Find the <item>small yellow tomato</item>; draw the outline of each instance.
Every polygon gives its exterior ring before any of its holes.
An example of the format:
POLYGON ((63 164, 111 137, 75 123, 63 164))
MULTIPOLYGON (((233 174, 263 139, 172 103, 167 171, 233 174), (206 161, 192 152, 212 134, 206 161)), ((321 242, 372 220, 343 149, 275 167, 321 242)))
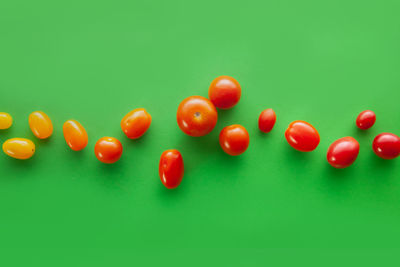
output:
POLYGON ((84 127, 78 122, 74 120, 69 120, 64 123, 63 128, 63 133, 67 144, 72 150, 77 151, 84 149, 87 146, 88 142, 88 136, 86 131, 84 127))
POLYGON ((6 154, 11 157, 18 159, 28 159, 34 155, 35 151, 35 145, 31 140, 23 138, 12 138, 4 142, 2 147, 5 154, 6 154))
POLYGON ((0 112, 0 128, 1 130, 10 128, 12 126, 13 120, 10 114, 4 112, 0 112))
POLYGON ((51 136, 53 132, 53 126, 51 121, 49 117, 44 112, 40 111, 35 111, 29 115, 29 125, 33 133, 37 138, 41 139, 45 139, 51 136))

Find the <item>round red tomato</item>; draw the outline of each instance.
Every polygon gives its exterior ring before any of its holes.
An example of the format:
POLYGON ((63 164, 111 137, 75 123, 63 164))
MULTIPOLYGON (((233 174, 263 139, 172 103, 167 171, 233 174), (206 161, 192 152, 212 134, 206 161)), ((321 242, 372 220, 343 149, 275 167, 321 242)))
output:
POLYGON ((267 109, 263 111, 262 111, 259 117, 258 124, 259 128, 262 132, 266 133, 270 132, 273 128, 275 124, 276 120, 276 115, 273 109, 267 109))
POLYGON ((241 88, 239 83, 233 78, 229 76, 220 76, 213 80, 209 88, 209 98, 214 105, 218 108, 223 109, 227 109, 231 108, 237 104, 240 99, 241 95, 241 88))
POLYGON ((235 156, 239 155, 245 152, 249 145, 249 135, 247 131, 243 126, 235 124, 235 125, 228 126, 222 129, 220 133, 219 138, 220 145, 225 152, 230 155, 235 156))
POLYGON ((374 124, 376 120, 376 116, 374 112, 370 110, 365 110, 359 114, 356 120, 356 123, 357 127, 363 130, 365 130, 371 128, 374 124))
POLYGON ((291 122, 285 132, 285 136, 288 143, 295 149, 299 151, 305 152, 309 152, 314 150, 318 145, 320 141, 320 137, 318 132, 312 125, 307 122, 299 120, 291 122))
POLYGON ((159 174, 161 181, 166 187, 170 189, 175 188, 181 183, 184 173, 184 164, 183 159, 180 152, 175 149, 170 149, 172 150, 167 150, 162 153, 159 164, 159 174))
POLYGON ((95 147, 95 154, 98 160, 104 163, 110 164, 115 162, 119 160, 122 154, 123 149, 122 145, 118 139, 111 137, 102 137, 96 142, 95 147))
POLYGON ((192 96, 183 100, 180 104, 178 108, 177 115, 177 121, 180 128, 185 134, 196 137, 203 136, 207 134, 213 130, 217 122, 218 116, 216 109, 211 101, 201 96, 192 96))
POLYGON ((400 152, 400 137, 394 134, 390 133, 381 133, 374 138, 372 147, 375 154, 384 159, 393 159, 399 156, 400 152))
POLYGON ((147 131, 150 126, 152 119, 151 115, 143 108, 139 108, 131 111, 127 114, 125 115, 121 121, 121 128, 127 137, 131 139, 135 139, 139 138, 147 131))
POLYGON ((356 159, 359 153, 359 149, 360 147, 358 141, 352 137, 344 137, 337 140, 330 145, 327 152, 327 157, 328 163, 332 166, 336 168, 345 168, 351 165, 356 159))

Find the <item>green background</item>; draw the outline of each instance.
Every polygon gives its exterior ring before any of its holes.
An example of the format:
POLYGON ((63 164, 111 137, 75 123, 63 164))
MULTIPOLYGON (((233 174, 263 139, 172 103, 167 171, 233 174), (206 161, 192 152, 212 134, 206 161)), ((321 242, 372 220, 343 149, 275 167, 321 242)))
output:
MULTIPOLYGON (((2 255, 26 266, 44 258, 70 262, 71 266, 85 266, 94 260, 109 266, 124 261, 124 256, 143 251, 135 260, 139 264, 160 259, 183 258, 192 249, 206 250, 203 256, 190 258, 195 262, 218 257, 217 248, 223 248, 236 255, 231 262, 246 265, 247 261, 235 260, 246 250, 279 249, 285 256, 288 249, 400 249, 400 160, 385 161, 374 155, 370 146, 374 136, 382 132, 400 133, 400 1, 391 1, 276 1, 0 1, 0 111, 10 112, 15 124, 8 130, 0 132, 1 142, 13 137, 30 137, 38 147, 35 156, 28 161, 19 161, 0 154, 0 248, 2 255), (212 133, 202 138, 191 138, 181 133, 176 122, 176 110, 181 100, 191 95, 207 96, 209 83, 218 75, 232 75, 242 85, 242 98, 234 109, 219 112, 218 124, 212 133), (321 136, 320 146, 312 153, 301 153, 292 149, 284 139, 284 131, 290 122, 297 119, 306 120, 317 128, 321 136), (163 150, 178 148, 185 159, 185 176, 178 190, 166 190, 158 178, 158 161, 163 150), (344 170, 335 170, 326 162, 326 150, 331 142, 345 136, 354 136, 360 143, 360 154, 354 165, 344 170), (249 151, 238 157, 231 157, 223 153, 218 143, 218 134, 223 127, 234 123, 244 124, 251 136, 249 151), (119 126, 121 119, 129 110, 145 107, 154 119, 144 138, 134 141, 125 137, 119 126), (121 160, 113 165, 102 165, 93 154, 95 141, 102 136, 113 136, 121 140, 124 150, 121 160), (89 133, 89 145, 83 152, 74 152, 66 146, 62 133, 62 123, 68 119, 80 120, 89 133), (53 136, 45 141, 35 139, 28 126, 28 114, 40 109, 50 115, 55 128, 53 136), (261 134, 257 127, 258 114, 265 108, 274 108, 278 120, 271 134, 261 134), (357 113, 370 108, 377 113, 377 123, 370 130, 362 132, 355 127, 357 113), (91 260, 89 250, 104 252, 91 260), (103 259, 113 251, 119 254, 108 261, 103 259), (64 252, 61 257, 50 251, 58 249, 64 252)), ((266 259, 253 257, 255 263, 266 259)))

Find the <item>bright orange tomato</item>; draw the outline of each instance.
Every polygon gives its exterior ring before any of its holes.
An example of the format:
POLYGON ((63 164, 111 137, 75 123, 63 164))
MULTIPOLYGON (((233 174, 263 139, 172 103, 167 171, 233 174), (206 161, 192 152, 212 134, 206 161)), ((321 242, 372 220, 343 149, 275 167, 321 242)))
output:
POLYGON ((234 125, 228 126, 222 129, 220 133, 219 138, 220 145, 225 152, 230 155, 235 156, 239 155, 245 152, 249 145, 249 135, 246 129, 242 125, 234 125))
POLYGON ((177 121, 180 128, 185 134, 196 137, 203 136, 207 134, 213 130, 217 122, 218 116, 216 109, 211 101, 201 96, 192 96, 183 100, 180 104, 178 108, 177 115, 177 121))
POLYGON ((95 147, 95 154, 98 160, 104 163, 105 163, 109 164, 114 163, 119 160, 122 154, 123 149, 122 145, 118 139, 111 137, 102 137, 96 142, 95 147))
POLYGON ((266 133, 270 132, 273 128, 275 124, 276 120, 276 115, 273 109, 269 108, 271 109, 267 109, 261 112, 258 122, 259 128, 262 132, 266 133))
POLYGON ((86 131, 84 127, 78 122, 74 120, 69 120, 64 123, 63 127, 63 131, 64 137, 68 146, 73 150, 75 151, 79 151, 83 149, 87 146, 88 142, 88 136, 86 131))
POLYGON ((320 137, 318 132, 312 125, 304 121, 299 120, 291 122, 290 124, 285 132, 285 136, 289 144, 295 149, 299 151, 305 152, 309 152, 315 149, 318 145, 320 141, 320 137))
POLYGON ((37 138, 41 139, 45 139, 51 136, 53 132, 53 125, 48 115, 41 111, 35 111, 29 115, 29 125, 33 133, 37 138))
POLYGON ((152 119, 151 115, 143 108, 139 108, 131 111, 127 114, 125 115, 121 121, 121 128, 127 137, 131 139, 135 139, 139 138, 147 131, 150 126, 152 119))
POLYGON ((184 173, 184 164, 183 159, 181 154, 178 150, 174 149, 170 149, 163 152, 160 159, 159 166, 159 174, 161 181, 164 185, 166 187, 170 189, 175 188, 181 183, 184 173))
POLYGON ((2 147, 5 154, 6 154, 11 157, 18 159, 28 159, 32 157, 34 155, 35 151, 35 145, 31 140, 23 138, 12 138, 4 142, 2 147))
POLYGON ((223 109, 227 109, 231 108, 236 105, 239 101, 241 97, 241 89, 240 85, 237 80, 232 77, 228 76, 220 76, 213 80, 209 88, 209 98, 214 105, 218 108, 223 109))

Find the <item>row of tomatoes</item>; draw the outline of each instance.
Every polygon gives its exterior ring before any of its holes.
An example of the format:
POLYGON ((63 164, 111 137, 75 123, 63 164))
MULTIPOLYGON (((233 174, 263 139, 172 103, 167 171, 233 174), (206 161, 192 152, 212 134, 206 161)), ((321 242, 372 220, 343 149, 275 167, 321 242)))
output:
MULTIPOLYGON (((220 76, 211 83, 209 90, 209 99, 201 96, 192 96, 185 99, 180 103, 177 113, 177 122, 180 129, 189 136, 197 137, 206 135, 212 131, 217 124, 218 116, 217 108, 222 110, 234 107, 239 101, 241 97, 241 86, 234 78, 227 76, 220 76)), ((286 141, 295 149, 304 152, 311 152, 319 145, 320 139, 318 131, 308 122, 298 120, 291 123, 285 132, 286 141)), ((184 165, 181 153, 175 149, 164 151, 161 156, 159 166, 159 173, 162 183, 168 188, 175 188, 180 184, 184 173, 184 165)), ((352 137, 344 137, 333 142, 328 149, 327 160, 334 168, 344 168, 350 166, 357 158, 359 151, 359 143, 352 137)), ((249 135, 244 126, 236 124, 223 128, 219 136, 219 143, 224 152, 235 157, 245 152, 249 145, 249 135)), ((129 139, 138 139, 149 129, 152 119, 151 115, 142 107, 131 111, 121 119, 121 129, 129 139)), ((96 143, 94 148, 97 159, 104 163, 110 164, 119 160, 122 154, 123 148, 121 142, 113 137, 102 137, 96 143)), ((397 135, 389 133, 383 133, 375 137, 373 144, 373 151, 383 159, 395 159, 400 153, 400 139, 397 135)), ((88 136, 84 127, 78 122, 74 120, 67 120, 63 126, 63 132, 67 145, 73 150, 78 151, 84 149, 88 142, 88 136)), ((6 141, 3 145, 3 150, 7 155, 19 159, 28 159, 35 153, 35 145, 31 140, 23 138, 13 138, 6 141)), ((40 139, 46 139, 52 135, 53 127, 51 120, 44 112, 37 111, 29 114, 29 125, 34 135, 40 139)), ((276 121, 276 115, 273 109, 265 109, 258 118, 258 125, 261 132, 268 133, 273 129, 276 121)), ((359 114, 356 120, 356 125, 363 130, 369 129, 375 123, 376 117, 374 112, 368 110, 359 114)), ((0 129, 9 128, 12 124, 12 117, 6 113, 0 113, 0 129)))

